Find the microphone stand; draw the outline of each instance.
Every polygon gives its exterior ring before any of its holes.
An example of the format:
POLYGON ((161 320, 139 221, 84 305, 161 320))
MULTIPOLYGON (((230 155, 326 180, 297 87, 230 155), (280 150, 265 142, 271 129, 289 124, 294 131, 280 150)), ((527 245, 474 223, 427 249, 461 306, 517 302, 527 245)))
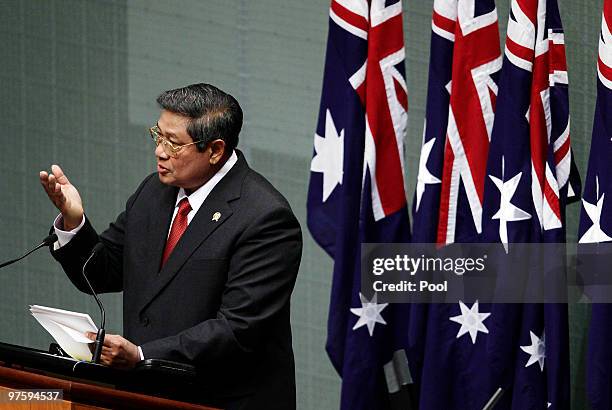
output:
POLYGON ((0 264, 0 268, 6 267, 23 259, 28 256, 32 253, 41 248, 47 246, 51 246, 55 242, 56 242, 58 238, 56 234, 52 233, 45 238, 41 243, 31 250, 22 256, 8 261, 0 264))
POLYGON ((83 263, 82 274, 98 305, 101 313, 101 325, 97 332, 96 339, 94 343, 94 351, 92 357, 92 363, 98 364, 100 360, 103 344, 105 336, 105 310, 95 291, 88 278, 85 272, 86 267, 95 254, 101 249, 103 248, 103 244, 99 241, 93 249, 90 255, 84 264, 83 263))

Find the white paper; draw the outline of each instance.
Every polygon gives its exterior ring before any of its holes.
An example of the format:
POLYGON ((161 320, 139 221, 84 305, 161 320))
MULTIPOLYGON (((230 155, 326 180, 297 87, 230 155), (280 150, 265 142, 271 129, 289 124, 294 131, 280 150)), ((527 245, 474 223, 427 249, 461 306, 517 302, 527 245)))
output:
POLYGON ((52 336, 64 351, 72 357, 78 360, 91 360, 92 354, 89 348, 89 344, 94 342, 85 337, 85 332, 90 332, 97 333, 98 329, 89 315, 82 313, 36 305, 30 305, 30 312, 34 317, 52 336))

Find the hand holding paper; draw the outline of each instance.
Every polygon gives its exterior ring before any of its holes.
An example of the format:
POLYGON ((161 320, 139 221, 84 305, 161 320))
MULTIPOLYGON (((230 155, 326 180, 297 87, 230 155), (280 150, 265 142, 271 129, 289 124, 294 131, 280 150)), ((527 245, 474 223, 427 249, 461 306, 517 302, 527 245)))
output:
POLYGON ((34 317, 51 335, 65 352, 77 360, 84 360, 91 361, 92 354, 88 345, 94 342, 85 336, 85 332, 92 332, 97 333, 98 329, 89 315, 87 314, 36 305, 30 305, 30 312, 34 317))
MULTIPOLYGON (((109 334, 105 335, 100 362, 105 365, 117 368, 129 369, 134 367, 140 360, 140 355, 138 351, 138 347, 126 339, 119 335, 109 334)), ((88 331, 87 336, 92 343, 96 338, 96 333, 89 333, 88 331)))

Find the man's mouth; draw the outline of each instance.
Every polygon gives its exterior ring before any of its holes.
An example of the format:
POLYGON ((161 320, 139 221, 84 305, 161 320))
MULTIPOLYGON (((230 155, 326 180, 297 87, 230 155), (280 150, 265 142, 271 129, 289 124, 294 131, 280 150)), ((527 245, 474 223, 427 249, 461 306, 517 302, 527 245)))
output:
POLYGON ((161 175, 166 174, 170 172, 169 170, 158 163, 157 166, 158 173, 163 174, 161 175))

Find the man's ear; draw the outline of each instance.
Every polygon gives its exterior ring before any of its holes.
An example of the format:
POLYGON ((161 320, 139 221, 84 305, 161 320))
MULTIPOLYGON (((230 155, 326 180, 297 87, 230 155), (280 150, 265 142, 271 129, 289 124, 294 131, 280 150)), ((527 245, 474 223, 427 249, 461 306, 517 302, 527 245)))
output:
POLYGON ((210 144, 211 153, 210 160, 210 164, 215 165, 220 162, 223 157, 225 153, 226 146, 225 141, 219 139, 215 139, 210 144))

